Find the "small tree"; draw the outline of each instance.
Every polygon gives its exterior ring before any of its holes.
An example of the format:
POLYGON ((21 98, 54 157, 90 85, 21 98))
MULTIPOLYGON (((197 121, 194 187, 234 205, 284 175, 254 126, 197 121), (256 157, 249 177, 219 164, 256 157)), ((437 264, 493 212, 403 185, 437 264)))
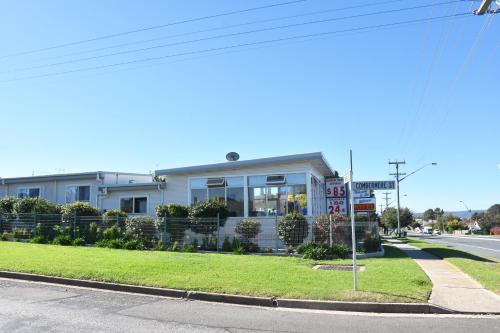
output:
POLYGON ((279 221, 278 226, 278 233, 279 237, 286 245, 290 247, 294 247, 299 245, 303 243, 304 239, 308 236, 308 222, 306 218, 300 213, 295 212, 286 215, 279 221))
POLYGON ((101 215, 98 209, 95 207, 86 202, 81 202, 78 201, 71 203, 61 206, 61 211, 63 215, 70 216, 76 215, 77 216, 99 216, 101 215))
POLYGON ((213 234, 217 229, 217 221, 215 218, 219 217, 219 226, 223 227, 228 216, 229 216, 229 212, 224 202, 217 199, 214 200, 199 202, 195 204, 190 208, 189 212, 190 228, 193 232, 203 234, 207 236, 213 234), (204 220, 206 218, 209 220, 204 220))
POLYGON ((185 206, 176 204, 168 204, 166 205, 161 205, 156 207, 156 213, 158 218, 164 219, 160 226, 162 233, 165 229, 170 236, 170 241, 182 243, 184 239, 185 230, 189 228, 188 220, 189 208, 185 206), (166 229, 165 226, 165 222, 166 224, 166 229))
POLYGON ((13 197, 5 197, 1 199, 0 200, 0 214, 10 214, 14 212, 14 206, 18 199, 13 197))
POLYGON ((239 221, 235 229, 235 231, 239 236, 240 234, 240 240, 247 243, 254 239, 261 231, 261 225, 258 219, 241 219, 243 220, 239 221))
POLYGON ((16 200, 13 206, 13 212, 17 214, 56 214, 60 213, 60 207, 49 201, 38 197, 33 198, 22 198, 16 200))
POLYGON ((125 222, 126 228, 127 233, 134 238, 137 238, 143 241, 149 246, 153 244, 156 239, 157 233, 157 227, 155 221, 155 219, 149 216, 133 216, 127 218, 125 222))

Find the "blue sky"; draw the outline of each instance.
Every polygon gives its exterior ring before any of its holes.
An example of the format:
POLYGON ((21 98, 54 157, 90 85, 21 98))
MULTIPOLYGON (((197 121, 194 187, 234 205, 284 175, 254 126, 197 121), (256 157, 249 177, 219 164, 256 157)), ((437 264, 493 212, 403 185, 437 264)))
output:
POLYGON ((374 0, 344 1, 314 0, 183 24, 24 55, 8 56, 16 53, 193 18, 283 2, 279 0, 147 1, 8 1, 0 2, 0 109, 1 115, 0 148, 2 152, 0 177, 48 173, 105 170, 142 172, 162 168, 221 162, 228 151, 237 151, 245 159, 318 151, 322 151, 333 167, 344 173, 348 165, 348 151, 353 148, 355 178, 361 180, 390 180, 388 159, 406 159, 403 171, 409 172, 429 162, 437 162, 439 166, 426 168, 402 182, 402 204, 417 212, 436 205, 450 211, 463 209, 461 199, 473 209, 484 209, 500 201, 500 152, 499 145, 500 101, 496 96, 500 67, 493 62, 500 57, 499 17, 464 17, 355 33, 333 34, 328 36, 186 56, 62 75, 55 73, 134 60, 280 38, 448 15, 470 11, 478 3, 464 2, 233 36, 35 69, 31 67, 134 49, 262 28, 447 2, 443 0, 399 1, 373 6, 374 0), (237 24, 350 6, 364 5, 356 9, 305 16, 176 37, 76 55, 71 54, 110 46, 237 24))

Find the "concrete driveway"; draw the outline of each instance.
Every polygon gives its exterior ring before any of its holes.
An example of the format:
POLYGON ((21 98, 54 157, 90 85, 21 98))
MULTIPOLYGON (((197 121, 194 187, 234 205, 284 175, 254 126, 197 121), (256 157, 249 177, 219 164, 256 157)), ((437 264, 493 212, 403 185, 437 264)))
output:
POLYGON ((500 318, 488 316, 428 315, 392 315, 348 313, 321 311, 264 308, 172 299, 71 287, 56 286, 47 284, 0 279, 0 332, 160 332, 164 331, 173 332, 374 332, 424 332, 428 333, 439 332, 500 332, 500 318))

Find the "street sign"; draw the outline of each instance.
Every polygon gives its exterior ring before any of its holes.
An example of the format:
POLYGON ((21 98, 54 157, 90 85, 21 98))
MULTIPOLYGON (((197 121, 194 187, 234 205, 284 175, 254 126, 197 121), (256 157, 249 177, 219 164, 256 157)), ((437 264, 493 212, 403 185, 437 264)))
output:
POLYGON ((369 190, 354 190, 353 193, 353 198, 367 198, 371 197, 371 191, 369 190))
POLYGON ((365 181, 363 182, 354 182, 353 185, 353 190, 390 190, 395 189, 395 181, 365 181))
POLYGON ((376 204, 376 198, 372 197, 374 198, 353 198, 354 204, 376 204))
POLYGON ((376 211, 376 205, 371 203, 366 203, 368 204, 354 204, 354 210, 355 212, 364 211, 376 211))
POLYGON ((327 201, 327 206, 328 214, 331 214, 338 213, 345 216, 347 215, 347 200, 344 198, 328 198, 327 201))
POLYGON ((326 185, 326 197, 329 198, 345 198, 347 193, 343 178, 334 178, 325 181, 326 185))

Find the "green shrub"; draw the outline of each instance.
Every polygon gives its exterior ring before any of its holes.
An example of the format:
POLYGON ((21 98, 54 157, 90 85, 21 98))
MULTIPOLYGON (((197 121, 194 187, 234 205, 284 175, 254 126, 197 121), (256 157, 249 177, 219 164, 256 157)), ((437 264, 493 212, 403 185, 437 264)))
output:
POLYGON ((223 242, 222 245, 222 251, 227 252, 228 252, 232 251, 233 247, 230 241, 229 242, 229 237, 225 237, 223 242))
POLYGON ((58 234, 60 235, 55 236, 51 243, 54 245, 58 245, 67 246, 72 245, 72 239, 70 236, 62 234, 58 234))
POLYGON ((129 215, 125 212, 121 210, 115 209, 111 209, 113 210, 108 210, 105 212, 104 212, 102 216, 105 217, 124 217, 124 218, 128 216, 129 215))
POLYGON ((28 230, 23 228, 21 229, 14 229, 12 232, 12 237, 16 240, 26 239, 30 238, 31 232, 28 230))
POLYGON ((363 243, 363 247, 366 252, 376 252, 380 249, 381 241, 378 237, 367 237, 363 243))
POLYGON ((59 214, 61 211, 59 206, 49 201, 38 197, 33 198, 25 198, 17 199, 13 206, 13 212, 17 214, 59 214))
POLYGON ((233 250, 240 247, 240 242, 237 238, 233 238, 231 246, 232 251, 233 250))
POLYGON ((143 240, 147 246, 151 246, 157 239, 157 226, 154 218, 147 216, 133 216, 127 218, 125 222, 127 232, 133 234, 134 236, 143 240))
POLYGON ((93 222, 91 223, 90 223, 86 231, 85 237, 86 243, 90 244, 94 244, 98 239, 99 238, 100 228, 99 229, 97 223, 93 222))
POLYGON ((104 247, 116 249, 120 249, 123 248, 124 242, 122 239, 102 239, 104 240, 97 241, 96 244, 99 247, 104 247))
POLYGON ((260 250, 259 246, 255 243, 251 242, 242 242, 241 245, 245 250, 245 252, 259 252, 260 250))
POLYGON ((171 242, 183 242, 185 234, 185 231, 189 228, 188 211, 188 207, 182 205, 172 204, 168 204, 166 205, 161 205, 156 207, 156 213, 158 218, 162 221, 159 227, 162 232, 166 231, 169 234, 171 242), (165 225, 165 218, 166 220, 166 228, 165 225))
POLYGON ((303 258, 306 259, 320 260, 324 260, 328 258, 330 255, 331 250, 327 247, 322 246, 319 246, 315 247, 307 248, 304 252, 303 258))
POLYGON ((108 241, 119 239, 120 239, 122 235, 121 231, 117 225, 104 229, 103 234, 103 240, 108 241))
POLYGON ((344 245, 338 244, 334 244, 336 245, 333 245, 331 250, 334 257, 342 259, 346 259, 348 257, 349 253, 349 249, 344 245))
POLYGON ((261 225, 258 219, 241 219, 243 220, 239 221, 235 229, 235 231, 239 236, 240 234, 240 239, 245 242, 248 242, 256 237, 261 231, 261 225))
POLYGON ((169 250, 173 252, 177 252, 180 251, 180 247, 178 242, 174 242, 169 248, 169 250))
POLYGON ((47 243, 46 239, 42 236, 36 236, 30 239, 30 243, 39 244, 43 244, 47 243))
POLYGON ((72 243, 73 246, 85 246, 86 244, 85 239, 81 237, 78 237, 74 239, 72 243))
POLYGON ((5 230, 0 236, 0 241, 8 241, 9 239, 9 235, 5 230))
POLYGON ((246 250, 245 252, 245 248, 241 247, 238 247, 233 249, 233 254, 240 255, 241 255, 245 254, 246 250))
POLYGON ((295 247, 302 243, 304 239, 308 236, 309 230, 308 226, 309 226, 307 219, 300 213, 294 212, 295 213, 288 214, 279 220, 278 225, 278 234, 280 239, 289 247, 295 247))
POLYGON ((138 240, 130 240, 123 243, 123 249, 132 250, 146 250, 146 247, 143 242, 142 242, 138 240))
POLYGON ((14 206, 15 204, 19 199, 12 197, 5 197, 1 199, 0 200, 0 214, 10 214, 14 213, 14 206))
POLYGON ((194 253, 192 252, 197 252, 198 249, 195 246, 187 244, 184 244, 183 248, 182 249, 183 252, 189 252, 194 253))
POLYGON ((86 202, 81 202, 78 201, 71 203, 61 206, 61 213, 66 216, 70 217, 75 215, 78 216, 100 216, 100 214, 99 210, 95 207, 86 202))
POLYGON ((41 237, 46 241, 51 241, 56 234, 56 231, 48 225, 44 225, 43 223, 37 223, 34 229, 33 230, 34 235, 37 237, 41 237))
POLYGON ((160 243, 160 242, 156 244, 153 249, 155 251, 165 251, 166 249, 166 248, 163 243, 160 243))
POLYGON ((217 249, 217 241, 216 237, 204 237, 202 240, 202 244, 201 248, 204 250, 212 251, 216 251, 217 249))
POLYGON ((215 198, 214 200, 198 202, 191 207, 189 211, 189 216, 190 228, 193 232, 205 235, 211 235, 215 233, 217 229, 217 215, 219 218, 219 226, 223 227, 228 216, 229 216, 229 212, 225 203, 215 198))

